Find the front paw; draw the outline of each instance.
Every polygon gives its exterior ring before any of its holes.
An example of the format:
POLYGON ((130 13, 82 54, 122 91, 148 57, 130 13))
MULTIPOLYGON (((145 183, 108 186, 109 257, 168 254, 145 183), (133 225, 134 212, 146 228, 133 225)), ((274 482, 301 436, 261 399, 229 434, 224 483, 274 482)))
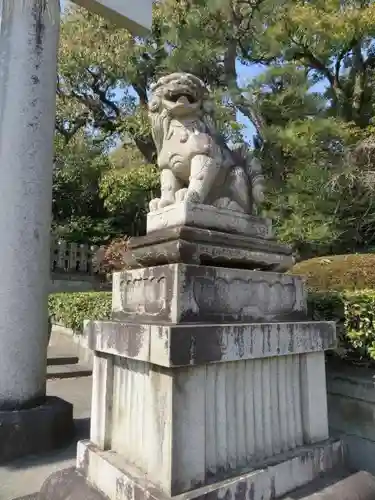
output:
POLYGON ((167 206, 171 205, 175 203, 175 201, 174 197, 170 196, 172 197, 165 198, 161 198, 158 203, 158 208, 161 209, 167 206))
POLYGON ((154 212, 158 210, 159 206, 160 199, 158 198, 154 198, 156 199, 152 199, 149 203, 149 208, 150 212, 154 212))

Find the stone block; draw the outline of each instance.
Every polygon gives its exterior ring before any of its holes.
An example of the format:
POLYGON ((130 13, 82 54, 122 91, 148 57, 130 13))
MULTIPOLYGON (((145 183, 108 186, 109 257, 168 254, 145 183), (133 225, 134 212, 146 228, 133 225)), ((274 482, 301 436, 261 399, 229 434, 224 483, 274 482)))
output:
POLYGON ((176 323, 197 322, 250 322, 287 320, 292 321, 306 319, 306 297, 303 281, 300 277, 270 272, 242 270, 238 269, 178 264, 128 270, 113 274, 113 318, 130 321, 149 322, 160 321, 176 323))
POLYGON ((280 272, 285 271, 294 265, 294 260, 291 247, 277 243, 276 241, 236 234, 183 226, 177 226, 151 232, 145 236, 133 238, 129 241, 128 249, 124 257, 124 262, 127 268, 137 268, 176 263, 220 266, 245 269, 259 269, 272 270, 280 272))
POLYGON ((97 353, 103 353, 150 363, 169 368, 180 366, 187 366, 284 356, 296 354, 322 352, 335 346, 335 322, 301 322, 229 324, 164 325, 131 323, 116 321, 92 321, 86 323, 85 332, 88 338, 89 347, 97 353))
MULTIPOLYGON (((77 468, 64 469, 49 476, 43 485, 39 494, 23 497, 16 500, 106 500, 111 499, 122 500, 137 499, 168 500, 173 498, 159 490, 139 471, 115 453, 104 452, 88 442, 82 442, 78 445, 77 468)), ((302 485, 318 478, 327 471, 342 469, 344 464, 342 444, 337 440, 305 448, 294 454, 286 454, 279 458, 285 461, 274 460, 260 469, 241 474, 234 478, 193 490, 177 497, 181 500, 216 500, 224 498, 235 498, 239 500, 274 500, 302 485)), ((351 492, 371 491, 375 479, 355 480, 356 489, 350 488, 351 492)), ((368 500, 373 497, 359 495, 358 500, 368 500)))
MULTIPOLYGON (((344 463, 342 443, 337 440, 323 443, 309 447, 304 447, 297 452, 283 454, 265 464, 262 468, 240 473, 236 477, 205 486, 201 486, 178 497, 182 500, 216 500, 224 498, 273 500, 317 478, 323 473, 329 470, 342 467, 344 463)), ((131 498, 148 498, 152 500, 167 500, 170 496, 159 490, 155 486, 148 478, 116 453, 104 452, 87 442, 82 442, 78 444, 77 463, 77 472, 81 474, 88 479, 88 483, 96 487, 107 498, 119 500, 127 500, 131 498)), ((55 484, 55 491, 63 491, 63 483, 55 484)), ((52 497, 41 497, 40 500, 52 500, 52 497)), ((72 495, 72 499, 80 498, 72 495)))
POLYGON ((73 437, 74 433, 73 412, 73 407, 70 403, 55 397, 47 397, 44 403, 31 408, 12 411, 0 411, 0 463, 2 464, 20 457, 30 454, 35 454, 50 451, 63 445, 70 441, 73 437))
POLYGON ((231 210, 217 208, 213 206, 187 203, 177 203, 147 214, 147 233, 176 226, 187 226, 238 234, 266 239, 272 239, 272 223, 270 219, 253 216, 231 210))

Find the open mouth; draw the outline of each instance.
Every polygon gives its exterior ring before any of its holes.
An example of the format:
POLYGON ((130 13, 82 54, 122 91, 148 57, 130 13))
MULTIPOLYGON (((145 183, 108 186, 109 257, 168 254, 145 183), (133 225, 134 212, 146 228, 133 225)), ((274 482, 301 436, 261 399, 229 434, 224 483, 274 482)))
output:
POLYGON ((186 91, 178 90, 174 91, 169 91, 167 95, 167 99, 172 102, 179 104, 193 104, 197 102, 196 96, 186 91))

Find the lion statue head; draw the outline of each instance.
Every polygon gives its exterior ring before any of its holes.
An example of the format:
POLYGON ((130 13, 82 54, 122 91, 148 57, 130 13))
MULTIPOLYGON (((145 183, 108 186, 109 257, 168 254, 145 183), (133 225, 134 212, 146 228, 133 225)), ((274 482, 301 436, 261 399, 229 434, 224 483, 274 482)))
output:
POLYGON ((170 123, 172 119, 177 119, 182 121, 196 119, 204 121, 205 116, 209 113, 212 107, 209 98, 208 91, 202 80, 192 74, 186 73, 175 73, 162 77, 154 84, 151 87, 152 96, 148 106, 153 138, 159 154, 162 146, 164 139, 168 134, 170 123))

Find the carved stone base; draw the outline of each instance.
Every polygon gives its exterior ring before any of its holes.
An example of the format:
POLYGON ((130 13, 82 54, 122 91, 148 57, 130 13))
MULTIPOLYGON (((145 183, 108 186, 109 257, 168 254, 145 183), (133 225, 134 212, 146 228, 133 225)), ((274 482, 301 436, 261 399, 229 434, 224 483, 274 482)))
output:
POLYGON ((162 321, 175 323, 202 322, 228 322, 291 321, 306 320, 306 297, 303 280, 301 277, 272 272, 244 270, 218 267, 173 264, 148 268, 128 270, 113 274, 113 299, 112 304, 113 318, 127 321, 148 322, 162 321))
POLYGON ((255 269, 274 270, 280 272, 288 270, 295 263, 290 246, 280 244, 273 240, 266 240, 260 237, 243 236, 227 232, 222 232, 185 226, 177 226, 154 231, 144 237, 131 238, 128 250, 124 256, 124 262, 128 268, 136 268, 175 263, 200 264, 248 269, 255 269))
POLYGON ((162 229, 179 226, 187 226, 238 234, 266 239, 272 239, 272 224, 270 219, 253 216, 231 210, 217 208, 213 206, 185 203, 180 203, 168 206, 160 210, 149 213, 147 217, 147 233, 162 229))

